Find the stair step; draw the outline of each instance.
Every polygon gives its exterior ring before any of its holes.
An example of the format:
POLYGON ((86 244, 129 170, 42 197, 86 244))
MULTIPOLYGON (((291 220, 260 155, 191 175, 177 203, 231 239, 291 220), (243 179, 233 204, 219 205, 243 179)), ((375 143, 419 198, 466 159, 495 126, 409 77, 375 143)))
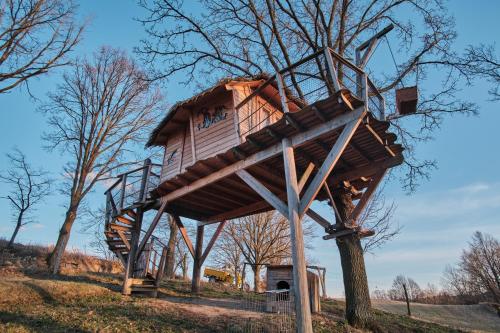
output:
POLYGON ((116 217, 116 220, 124 224, 132 226, 133 224, 134 226, 135 221, 131 219, 125 217, 121 215, 116 217))
POLYGON ((129 225, 129 227, 116 224, 117 223, 110 223, 109 226, 112 230, 129 231, 130 231, 131 227, 129 225))
POLYGON ((135 211, 131 209, 126 210, 122 211, 122 212, 126 214, 132 218, 135 219, 137 215, 135 211))
MULTIPOLYGON (((106 231, 105 234, 108 240, 120 240, 121 238, 117 232, 113 231, 106 231)), ((131 239, 131 233, 129 232, 123 232, 123 233, 130 242, 131 239)))
POLYGON ((151 279, 139 278, 132 278, 134 279, 130 279, 131 284, 135 286, 150 286, 155 284, 155 281, 151 279))

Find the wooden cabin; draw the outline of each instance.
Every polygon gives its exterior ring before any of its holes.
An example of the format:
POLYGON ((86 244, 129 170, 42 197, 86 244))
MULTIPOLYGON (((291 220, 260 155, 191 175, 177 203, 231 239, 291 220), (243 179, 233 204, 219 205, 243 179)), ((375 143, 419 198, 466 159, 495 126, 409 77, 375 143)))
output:
MULTIPOLYGON (((242 107, 238 109, 235 108, 241 103, 259 86, 268 78, 261 76, 256 78, 244 79, 230 79, 222 80, 214 86, 191 98, 174 105, 152 134, 147 146, 164 146, 165 150, 161 175, 161 182, 165 182, 186 171, 186 169, 198 161, 205 160, 227 151, 246 141, 247 136, 273 123, 282 118, 283 112, 280 106, 280 96, 276 85, 269 85, 242 107)), ((298 106, 290 102, 290 107, 294 110, 298 110, 298 106)))

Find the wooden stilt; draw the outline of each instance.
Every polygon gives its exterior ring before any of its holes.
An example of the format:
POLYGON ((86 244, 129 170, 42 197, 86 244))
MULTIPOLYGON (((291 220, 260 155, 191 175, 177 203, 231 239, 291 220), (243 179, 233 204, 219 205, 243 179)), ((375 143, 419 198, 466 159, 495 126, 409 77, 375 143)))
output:
POLYGON ((288 209, 288 218, 290 223, 291 233, 293 268, 294 289, 296 317, 296 326, 297 332, 306 333, 312 333, 312 322, 307 281, 307 274, 304 250, 303 236, 301 220, 299 214, 299 193, 293 148, 290 140, 286 138, 282 142, 285 171, 287 187, 288 209))
POLYGON ((195 249, 195 253, 193 266, 192 285, 191 291, 194 293, 199 293, 200 289, 201 268, 202 264, 201 260, 202 258, 203 241, 204 233, 204 227, 205 226, 201 225, 197 227, 197 231, 195 249))
POLYGON ((131 288, 131 280, 134 276, 134 271, 137 262, 136 258, 136 254, 138 249, 140 233, 142 224, 143 215, 144 213, 141 208, 138 208, 135 223, 131 231, 132 237, 130 243, 130 251, 128 255, 127 262, 125 269, 124 279, 122 291, 123 295, 130 295, 132 291, 131 288))

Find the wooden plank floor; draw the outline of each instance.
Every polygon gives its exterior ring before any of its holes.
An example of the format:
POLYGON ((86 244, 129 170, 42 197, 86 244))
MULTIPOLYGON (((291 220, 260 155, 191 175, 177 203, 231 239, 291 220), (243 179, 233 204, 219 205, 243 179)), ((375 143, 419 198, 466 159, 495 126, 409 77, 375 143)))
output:
MULTIPOLYGON (((261 150, 280 142, 282 137, 289 137, 303 131, 313 129, 326 121, 352 111, 343 103, 339 103, 339 96, 333 96, 291 114, 292 119, 283 119, 247 137, 247 141, 236 147, 214 157, 199 161, 187 168, 185 172, 163 182, 153 193, 153 197, 160 197, 188 185, 261 150)), ((396 135, 388 131, 389 123, 377 120, 369 114, 358 128, 327 181, 333 191, 343 179, 349 181, 360 191, 367 185, 367 180, 377 172, 379 166, 390 167, 402 163, 402 146, 396 143, 396 135)), ((237 176, 233 174, 169 202, 169 209, 182 216, 203 221, 214 221, 218 219, 229 219, 274 209, 237 176)), ((299 177, 311 162, 320 166, 339 135, 341 129, 337 129, 295 148, 297 173, 299 177)), ((279 154, 246 169, 249 173, 266 185, 269 190, 284 200, 286 199, 284 168, 282 155, 279 154)), ((348 91, 344 91, 354 108, 362 106, 362 102, 353 97, 348 91)), ((327 200, 326 193, 320 192, 316 200, 327 200)))

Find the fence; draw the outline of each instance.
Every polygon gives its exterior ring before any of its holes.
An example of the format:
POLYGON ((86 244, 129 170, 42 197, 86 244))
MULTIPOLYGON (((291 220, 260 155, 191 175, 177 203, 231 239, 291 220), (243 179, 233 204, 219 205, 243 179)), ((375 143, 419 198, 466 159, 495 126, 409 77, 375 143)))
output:
POLYGON ((293 291, 284 289, 280 290, 267 291, 263 293, 244 293, 241 305, 241 309, 249 312, 248 318, 228 327, 227 332, 236 333, 290 333, 295 332, 295 323, 294 300, 293 291))
POLYGON ((283 112, 296 111, 316 102, 327 98, 340 89, 347 89, 360 100, 364 101, 367 108, 378 119, 384 119, 385 102, 383 97, 364 71, 329 48, 327 48, 309 56, 272 76, 268 79, 241 102, 236 107, 239 119, 238 123, 240 136, 244 139, 249 135, 278 120, 283 112), (264 92, 268 94, 266 99, 261 96, 264 92), (276 89, 269 89, 271 86, 276 89))

